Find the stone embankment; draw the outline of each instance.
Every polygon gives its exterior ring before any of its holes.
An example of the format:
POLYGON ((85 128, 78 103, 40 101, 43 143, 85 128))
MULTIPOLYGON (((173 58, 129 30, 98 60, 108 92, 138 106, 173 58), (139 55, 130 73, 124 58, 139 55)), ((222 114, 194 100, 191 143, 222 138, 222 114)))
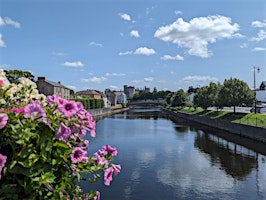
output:
POLYGON ((108 108, 104 108, 100 109, 92 109, 88 110, 91 114, 93 117, 97 117, 110 115, 122 112, 129 110, 129 108, 125 108, 113 109, 115 110, 108 108))
POLYGON ((166 109, 162 109, 163 111, 164 112, 171 116, 185 120, 194 122, 210 127, 218 129, 224 131, 232 133, 239 136, 244 137, 258 141, 265 143, 266 143, 266 129, 264 128, 247 125, 243 124, 239 124, 226 121, 217 119, 214 119, 202 116, 194 115, 173 111, 168 110, 166 109))

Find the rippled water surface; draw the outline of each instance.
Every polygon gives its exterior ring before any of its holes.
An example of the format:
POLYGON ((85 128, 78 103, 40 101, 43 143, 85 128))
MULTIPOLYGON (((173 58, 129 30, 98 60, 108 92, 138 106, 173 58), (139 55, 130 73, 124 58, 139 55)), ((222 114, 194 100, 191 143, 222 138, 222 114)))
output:
MULTIPOLYGON (((119 152, 117 157, 115 157, 115 163, 120 163, 122 166, 122 171, 118 176, 114 176, 110 187, 104 186, 102 180, 92 186, 101 191, 101 200, 150 200, 197 199, 227 199, 225 200, 245 199, 249 200, 266 199, 266 171, 265 154, 266 146, 258 143, 254 145, 257 149, 251 148, 249 142, 244 141, 244 144, 249 144, 245 147, 217 136, 225 134, 212 131, 207 131, 203 128, 179 121, 173 121, 150 112, 143 112, 146 110, 136 110, 127 113, 119 114, 101 119, 97 123, 97 137, 91 141, 89 153, 97 150, 103 145, 108 144, 117 147, 119 152)), ((91 187, 88 183, 82 182, 83 187, 91 187)))

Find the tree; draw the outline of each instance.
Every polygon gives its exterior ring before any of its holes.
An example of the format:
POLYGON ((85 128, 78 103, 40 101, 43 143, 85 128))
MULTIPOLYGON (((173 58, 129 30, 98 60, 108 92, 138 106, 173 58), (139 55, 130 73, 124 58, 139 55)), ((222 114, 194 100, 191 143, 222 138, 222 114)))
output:
POLYGON ((235 107, 244 104, 248 105, 252 105, 254 98, 254 91, 251 90, 246 83, 238 79, 234 78, 235 79, 231 78, 228 80, 225 79, 225 80, 221 89, 219 92, 218 97, 219 104, 222 106, 233 106, 234 108, 234 114, 235 112, 235 107))
POLYGON ((221 86, 218 82, 218 84, 212 82, 208 85, 210 86, 205 86, 197 89, 196 93, 194 97, 194 106, 197 107, 201 107, 206 110, 209 107, 214 106, 218 107, 218 102, 217 104, 219 89, 220 91, 221 86))
POLYGON ((29 79, 34 82, 34 76, 31 72, 19 70, 4 70, 6 78, 11 82, 9 83, 13 83, 17 84, 18 83, 18 79, 22 77, 28 78, 29 79))
POLYGON ((186 92, 185 93, 183 89, 178 90, 176 93, 175 92, 171 99, 171 106, 185 106, 188 101, 189 101, 188 94, 186 92))

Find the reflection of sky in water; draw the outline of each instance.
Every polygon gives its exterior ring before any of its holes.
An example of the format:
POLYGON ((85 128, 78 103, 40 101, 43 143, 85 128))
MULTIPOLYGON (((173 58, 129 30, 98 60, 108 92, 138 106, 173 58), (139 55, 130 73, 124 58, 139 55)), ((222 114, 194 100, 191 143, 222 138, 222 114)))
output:
MULTIPOLYGON (((188 128, 184 125, 178 125, 169 120, 160 118, 154 119, 152 117, 143 119, 127 119, 123 114, 123 118, 108 118, 104 119, 98 123, 97 136, 93 142, 91 148, 96 144, 100 147, 103 144, 110 144, 117 147, 119 152, 117 158, 115 158, 115 163, 119 162, 122 166, 121 174, 115 177, 109 188, 104 186, 102 188, 97 185, 97 189, 100 189, 102 193, 102 199, 129 200, 136 200, 149 199, 156 200, 189 199, 197 200, 208 199, 255 199, 253 200, 266 198, 266 157, 259 154, 258 160, 259 164, 258 171, 253 165, 249 173, 240 180, 233 177, 223 169, 228 165, 222 166, 220 158, 216 154, 221 152, 218 145, 214 142, 217 140, 214 136, 211 144, 215 151, 211 151, 207 153, 199 149, 196 145, 196 133, 204 137, 204 131, 199 131, 195 132, 195 129, 188 128), (214 163, 211 158, 216 158, 214 163), (210 153, 216 155, 211 156, 210 153)), ((205 148, 208 149, 208 141, 201 138, 197 141, 205 148)), ((235 160, 237 168, 242 166, 239 160, 235 160)), ((234 143, 229 144, 230 149, 234 149, 234 143)), ((238 145, 237 154, 241 151, 238 145)), ((233 156, 233 154, 229 154, 226 156, 233 156)), ((246 149, 241 150, 246 151, 246 149)))

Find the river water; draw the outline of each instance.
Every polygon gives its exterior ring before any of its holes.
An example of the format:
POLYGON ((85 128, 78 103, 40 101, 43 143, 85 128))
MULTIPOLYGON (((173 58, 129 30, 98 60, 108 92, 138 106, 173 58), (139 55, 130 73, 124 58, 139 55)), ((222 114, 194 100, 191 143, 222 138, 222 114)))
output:
POLYGON ((91 186, 88 182, 82 182, 81 185, 85 190, 95 188, 100 191, 102 200, 162 200, 189 199, 194 200, 217 199, 228 200, 245 199, 249 200, 266 199, 266 145, 228 136, 234 141, 242 141, 242 145, 233 142, 221 137, 221 135, 229 135, 213 130, 208 130, 197 125, 177 120, 174 121, 167 117, 162 116, 156 109, 150 110, 137 109, 103 118, 97 121, 97 135, 95 139, 90 139, 90 145, 89 154, 107 144, 118 148, 118 155, 113 162, 121 164, 122 168, 121 172, 118 176, 114 176, 110 186, 106 188, 101 180, 91 186))

